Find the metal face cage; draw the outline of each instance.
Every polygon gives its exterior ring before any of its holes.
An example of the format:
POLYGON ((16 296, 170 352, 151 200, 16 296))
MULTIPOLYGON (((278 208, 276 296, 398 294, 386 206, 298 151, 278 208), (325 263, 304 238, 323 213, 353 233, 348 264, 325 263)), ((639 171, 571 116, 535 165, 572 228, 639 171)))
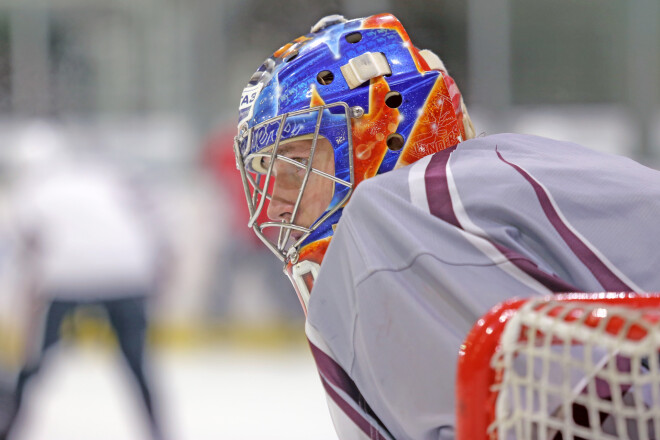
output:
POLYGON ((351 118, 361 116, 360 112, 343 102, 338 102, 282 114, 257 124, 250 128, 245 123, 240 127, 234 143, 237 167, 240 171, 250 216, 248 225, 272 252, 283 262, 297 262, 299 249, 310 237, 310 243, 315 238, 310 236, 319 230, 326 220, 343 207, 350 197, 354 184, 353 149, 351 118), (304 172, 294 207, 289 220, 276 221, 264 220, 264 212, 271 200, 275 178, 273 170, 276 160, 292 165, 304 172), (333 182, 335 188, 332 200, 321 216, 307 228, 296 223, 304 193, 312 173, 333 182), (335 173, 331 175, 313 167, 319 136, 328 139, 334 149, 335 173), (282 144, 296 139, 311 139, 309 158, 306 164, 278 153, 282 144), (299 237, 295 239, 291 236, 293 231, 298 231, 299 237))

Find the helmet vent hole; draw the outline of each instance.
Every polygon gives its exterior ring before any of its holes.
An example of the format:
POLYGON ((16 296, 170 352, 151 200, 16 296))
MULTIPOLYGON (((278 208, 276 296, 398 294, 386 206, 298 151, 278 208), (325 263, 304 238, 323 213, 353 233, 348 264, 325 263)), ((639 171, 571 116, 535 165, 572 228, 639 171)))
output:
POLYGON ((393 108, 398 108, 402 103, 402 97, 400 93, 395 91, 391 91, 385 95, 385 103, 388 107, 393 108))
POLYGON ((288 56, 287 57, 285 60, 287 63, 295 59, 298 55, 299 54, 298 51, 294 51, 293 53, 288 56))
POLYGON ((334 76, 332 72, 327 70, 324 70, 317 75, 317 80, 319 84, 324 85, 328 85, 332 83, 334 79, 334 76))
POLYGON ((361 41, 362 37, 361 33, 359 32, 354 32, 345 36, 345 40, 349 43, 353 44, 358 42, 361 41))
POLYGON ((388 148, 393 151, 397 151, 401 149, 404 145, 405 141, 402 135, 401 135, 397 133, 391 133, 387 138, 386 143, 388 148))

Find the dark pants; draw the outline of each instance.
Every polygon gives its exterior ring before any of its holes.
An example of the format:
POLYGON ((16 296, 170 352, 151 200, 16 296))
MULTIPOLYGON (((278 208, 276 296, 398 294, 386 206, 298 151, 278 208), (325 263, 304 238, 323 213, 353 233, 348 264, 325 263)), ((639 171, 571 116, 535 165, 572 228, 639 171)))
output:
POLYGON ((151 393, 146 379, 143 362, 147 324, 146 317, 146 300, 144 296, 140 296, 94 302, 89 302, 54 300, 50 303, 46 317, 42 343, 39 355, 35 362, 26 364, 19 374, 14 394, 14 405, 12 416, 4 433, 0 431, 0 439, 6 438, 16 419, 22 403, 26 385, 39 371, 46 352, 59 341, 62 321, 78 307, 85 305, 98 305, 105 309, 112 327, 117 337, 121 351, 139 387, 140 393, 154 438, 160 438, 160 431, 154 414, 151 393))

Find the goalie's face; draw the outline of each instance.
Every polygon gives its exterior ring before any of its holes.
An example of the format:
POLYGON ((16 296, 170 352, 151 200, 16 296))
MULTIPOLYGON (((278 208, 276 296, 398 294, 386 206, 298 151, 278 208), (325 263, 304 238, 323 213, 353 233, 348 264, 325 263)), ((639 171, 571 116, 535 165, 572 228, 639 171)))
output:
MULTIPOLYGON (((261 163, 263 170, 272 167, 271 173, 273 180, 271 198, 267 211, 268 217, 273 221, 290 223, 308 230, 318 218, 325 212, 333 198, 334 182, 326 176, 334 176, 335 169, 334 162, 334 151, 329 141, 323 138, 318 138, 316 146, 312 152, 313 139, 295 140, 279 147, 277 154, 274 159, 270 157, 262 158, 261 163), (307 171, 311 162, 311 172, 307 171)), ((301 238, 304 233, 302 229, 292 229, 291 238, 296 241, 301 238)))
POLYGON ((340 216, 340 211, 350 195, 352 185, 350 135, 347 131, 348 123, 343 106, 339 106, 341 114, 333 115, 328 111, 322 112, 315 109, 274 118, 241 132, 234 144, 238 167, 242 174, 250 215, 248 224, 269 248, 284 262, 296 262, 304 249, 329 237, 340 216), (306 121, 314 125, 308 130, 305 126, 306 121), (291 137, 283 137, 293 133, 291 137))

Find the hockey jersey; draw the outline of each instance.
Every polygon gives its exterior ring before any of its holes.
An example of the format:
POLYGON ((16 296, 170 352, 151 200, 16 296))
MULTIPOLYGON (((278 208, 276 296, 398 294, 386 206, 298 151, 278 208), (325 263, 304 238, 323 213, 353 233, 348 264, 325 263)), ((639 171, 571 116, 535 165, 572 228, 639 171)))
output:
POLYGON ((491 307, 507 298, 563 292, 660 291, 660 230, 660 173, 624 157, 592 151, 576 144, 526 135, 502 134, 469 140, 411 165, 362 182, 345 209, 316 280, 308 306, 307 332, 339 437, 343 440, 362 439, 432 440, 453 437, 455 370, 459 346, 475 321, 491 307))

